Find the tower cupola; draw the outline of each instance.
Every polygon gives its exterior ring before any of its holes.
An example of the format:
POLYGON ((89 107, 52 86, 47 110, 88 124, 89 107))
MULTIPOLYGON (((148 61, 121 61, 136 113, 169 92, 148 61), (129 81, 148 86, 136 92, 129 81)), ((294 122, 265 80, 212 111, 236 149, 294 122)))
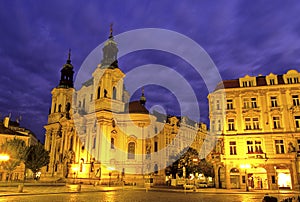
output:
POLYGON ((74 72, 73 69, 73 65, 71 63, 71 51, 69 48, 68 58, 66 64, 62 67, 61 72, 61 78, 58 87, 61 88, 72 88, 74 87, 73 80, 73 76, 74 72))
POLYGON ((109 37, 104 46, 102 50, 103 50, 103 58, 101 61, 101 67, 104 68, 118 68, 118 64, 117 55, 118 52, 117 43, 114 41, 112 24, 110 26, 110 33, 109 37))

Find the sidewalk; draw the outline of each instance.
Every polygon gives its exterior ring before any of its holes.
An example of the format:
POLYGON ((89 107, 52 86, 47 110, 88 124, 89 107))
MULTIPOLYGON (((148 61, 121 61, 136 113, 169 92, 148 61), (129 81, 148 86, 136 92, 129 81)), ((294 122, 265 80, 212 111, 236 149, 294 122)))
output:
MULTIPOLYGON (((127 190, 125 191, 134 190, 147 191, 146 188, 139 187, 135 186, 114 186, 110 187, 106 186, 101 186, 70 184, 59 183, 55 184, 35 183, 25 183, 22 192, 19 192, 19 188, 17 183, 10 186, 4 186, 0 184, 0 198, 6 196, 26 195, 61 194, 66 193, 89 192, 101 192, 118 191, 127 190)), ((300 191, 288 190, 251 190, 247 193, 245 190, 235 189, 229 190, 225 189, 207 188, 203 188, 195 190, 185 190, 181 187, 156 186, 150 188, 149 191, 171 192, 192 193, 200 193, 223 194, 247 194, 251 193, 260 194, 273 194, 288 195, 292 194, 296 195, 300 195, 300 191)))

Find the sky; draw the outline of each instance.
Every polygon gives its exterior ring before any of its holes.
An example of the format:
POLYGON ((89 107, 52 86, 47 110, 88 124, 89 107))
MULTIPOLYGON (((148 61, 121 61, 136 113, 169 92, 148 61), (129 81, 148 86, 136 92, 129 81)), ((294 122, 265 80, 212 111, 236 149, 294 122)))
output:
MULTIPOLYGON (((43 127, 46 123, 51 100, 51 90, 58 85, 62 66, 66 63, 69 48, 72 49, 72 62, 75 72, 75 79, 86 57, 109 36, 109 27, 112 22, 114 35, 121 34, 132 30, 146 28, 156 28, 174 31, 187 37, 199 44, 207 53, 215 65, 220 75, 223 80, 234 79, 241 77, 247 74, 255 76, 259 74, 266 75, 270 73, 283 74, 290 69, 300 70, 300 20, 299 15, 300 3, 296 1, 241 1, 203 1, 161 0, 157 1, 135 0, 119 1, 115 0, 105 1, 92 1, 86 0, 42 1, 34 0, 20 1, 16 0, 8 1, 2 0, 0 8, 0 107, 1 119, 11 113, 12 120, 22 115, 21 125, 32 130, 40 140, 44 140, 44 131, 43 127)), ((139 66, 149 64, 159 64, 172 68, 181 75, 190 83, 197 96, 201 116, 200 120, 208 124, 208 115, 207 96, 209 92, 202 77, 197 74, 190 64, 177 56, 167 52, 156 50, 145 50, 129 53, 119 58, 119 65, 122 71, 129 72, 139 66)), ((165 88, 153 85, 149 85, 144 87, 148 107, 162 105, 167 113, 176 114, 179 107, 176 97, 165 88)), ((137 99, 140 95, 140 90, 133 92, 131 100, 137 99)), ((157 37, 157 41, 164 43, 168 38, 157 37)))

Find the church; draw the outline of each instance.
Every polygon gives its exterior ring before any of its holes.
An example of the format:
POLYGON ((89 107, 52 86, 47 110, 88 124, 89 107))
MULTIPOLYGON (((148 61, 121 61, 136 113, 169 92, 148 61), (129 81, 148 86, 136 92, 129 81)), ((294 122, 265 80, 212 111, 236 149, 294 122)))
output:
POLYGON ((201 148, 207 133, 206 124, 196 122, 185 116, 176 116, 166 115, 155 111, 150 113, 146 107, 146 99, 144 90, 141 90, 140 100, 130 101, 130 96, 125 87, 124 80, 125 75, 119 66, 117 58, 118 48, 111 29, 109 37, 103 48, 103 58, 92 74, 90 79, 83 83, 80 89, 75 90, 73 80, 74 68, 71 62, 70 52, 66 63, 61 70, 61 77, 58 85, 52 91, 52 101, 48 117, 48 123, 44 126, 46 130, 45 139, 45 149, 50 151, 50 163, 43 171, 43 178, 66 179, 70 181, 86 183, 116 184, 121 182, 130 183, 141 183, 148 177, 153 179, 156 184, 164 183, 167 173, 165 168, 175 161, 174 157, 184 148, 188 146, 192 147, 200 153, 201 148))

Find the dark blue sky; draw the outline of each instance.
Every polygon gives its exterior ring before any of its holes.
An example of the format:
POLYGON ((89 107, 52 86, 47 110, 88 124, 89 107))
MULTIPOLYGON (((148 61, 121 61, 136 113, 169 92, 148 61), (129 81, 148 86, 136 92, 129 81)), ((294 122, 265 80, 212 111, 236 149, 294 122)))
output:
MULTIPOLYGON (((114 34, 118 34, 138 28, 162 28, 178 32, 191 38, 205 49, 216 65, 223 79, 232 79, 240 77, 246 74, 253 75, 274 73, 281 74, 292 68, 299 70, 300 58, 300 20, 299 15, 300 5, 298 1, 211 1, 190 1, 174 0, 166 1, 162 0, 156 1, 79 1, 66 0, 62 1, 6 1, 2 0, 0 8, 0 66, 1 70, 0 79, 0 111, 2 118, 12 112, 13 119, 22 114, 22 125, 34 131, 42 141, 44 133, 43 126, 47 121, 48 110, 51 102, 50 90, 58 84, 61 66, 66 62, 68 49, 72 47, 72 61, 76 72, 87 56, 94 48, 108 38, 109 24, 114 22, 114 34)), ((136 66, 151 63, 157 63, 172 67, 185 76, 194 86, 200 104, 202 120, 207 122, 208 118, 206 102, 207 90, 205 86, 201 86, 201 77, 196 76, 193 72, 186 72, 180 68, 189 65, 170 54, 146 51, 130 54, 119 59, 120 67, 125 72, 136 66)), ((172 101, 164 99, 164 93, 158 96, 150 85, 146 90, 146 95, 150 104, 155 102, 168 102, 167 107, 171 114, 177 112, 172 110, 172 101)), ((140 93, 135 93, 136 97, 140 93)))

